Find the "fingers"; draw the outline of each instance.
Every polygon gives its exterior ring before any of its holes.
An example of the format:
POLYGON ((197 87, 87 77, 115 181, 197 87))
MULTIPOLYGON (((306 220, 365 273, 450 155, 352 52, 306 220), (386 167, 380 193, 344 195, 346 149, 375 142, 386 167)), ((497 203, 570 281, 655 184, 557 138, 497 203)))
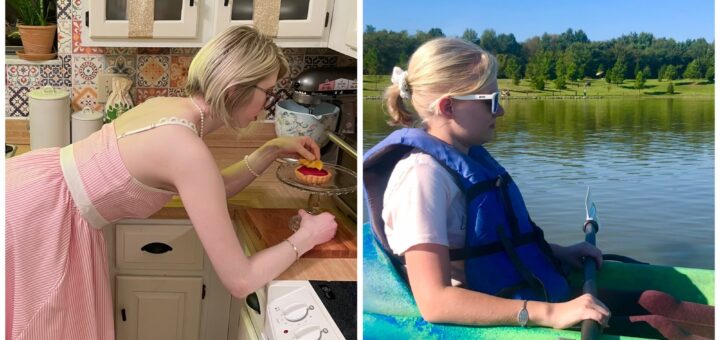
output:
POLYGON ((302 218, 304 218, 309 215, 305 210, 301 209, 298 210, 298 215, 302 218))
POLYGON ((315 160, 316 158, 314 154, 309 151, 304 147, 301 144, 299 147, 298 145, 296 152, 303 158, 310 160, 315 160))
POLYGON ((594 320, 604 327, 607 327, 611 313, 607 306, 599 300, 589 294, 585 294, 589 299, 588 305, 586 306, 588 313, 586 316, 590 319, 594 320))
MULTIPOLYGON (((306 148, 309 147, 309 151, 313 154, 315 158, 313 159, 319 159, 320 157, 320 149, 318 145, 313 139, 309 137, 305 137, 304 145, 302 145, 306 148)), ((311 158, 306 158, 309 159, 311 158)))

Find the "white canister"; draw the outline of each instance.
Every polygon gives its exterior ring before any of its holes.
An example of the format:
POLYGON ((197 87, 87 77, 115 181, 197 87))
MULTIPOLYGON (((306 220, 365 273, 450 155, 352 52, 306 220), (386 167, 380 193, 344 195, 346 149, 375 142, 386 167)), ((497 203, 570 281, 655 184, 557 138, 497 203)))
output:
POLYGON ((29 99, 29 106, 28 106, 30 126, 30 146, 32 150, 51 147, 61 147, 70 144, 70 92, 63 90, 55 89, 50 86, 46 86, 40 89, 30 91, 28 95, 29 99))
POLYGON ((102 112, 93 111, 89 106, 82 109, 84 110, 72 114, 72 130, 71 128, 72 143, 74 143, 85 138, 101 128, 103 124, 103 118, 104 116, 102 112))

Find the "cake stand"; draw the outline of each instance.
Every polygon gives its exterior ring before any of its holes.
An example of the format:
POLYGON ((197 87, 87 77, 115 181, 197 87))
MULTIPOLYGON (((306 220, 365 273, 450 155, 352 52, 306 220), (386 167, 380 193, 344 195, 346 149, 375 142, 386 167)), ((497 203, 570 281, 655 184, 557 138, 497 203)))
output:
MULTIPOLYGON (((317 185, 307 184, 299 181, 295 175, 295 169, 302 165, 296 160, 285 159, 278 168, 276 173, 277 177, 282 183, 299 190, 309 193, 308 206, 307 212, 313 215, 319 214, 323 211, 320 205, 320 196, 335 196, 350 193, 355 191, 357 186, 357 176, 355 172, 344 167, 332 164, 324 164, 323 169, 331 173, 332 177, 328 183, 317 185)), ((300 225, 300 216, 296 215, 289 221, 289 228, 296 232, 300 225)))

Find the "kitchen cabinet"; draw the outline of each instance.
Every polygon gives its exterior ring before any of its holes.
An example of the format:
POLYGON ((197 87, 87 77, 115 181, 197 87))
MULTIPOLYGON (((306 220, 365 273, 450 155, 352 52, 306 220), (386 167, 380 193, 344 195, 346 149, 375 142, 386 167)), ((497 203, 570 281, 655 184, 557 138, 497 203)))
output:
POLYGON ((117 339, 122 340, 146 339, 169 340, 193 340, 198 338, 199 333, 200 311, 202 287, 202 279, 198 277, 177 278, 117 276, 117 305, 120 310, 120 318, 117 330, 117 339))
MULTIPOLYGON (((82 0, 84 17, 81 32, 83 46, 130 47, 200 47, 214 36, 235 25, 252 24, 253 0, 154 0, 155 19, 152 25, 152 36, 145 38, 128 38, 130 25, 126 8, 129 0, 82 0)), ((355 57, 356 41, 356 0, 282 0, 281 5, 278 32, 275 42, 281 47, 298 48, 329 47, 355 57), (336 41, 330 42, 332 36, 336 36, 336 41), (339 20, 333 20, 333 16, 338 16, 339 20), (341 8, 335 10, 335 5, 341 8)))
MULTIPOLYGON (((277 38, 279 39, 292 38, 322 38, 331 10, 328 6, 331 2, 328 0, 282 0, 281 4, 277 38)), ((239 25, 248 25, 253 24, 253 0, 224 0, 223 4, 219 5, 215 12, 214 29, 214 34, 219 34, 229 27, 239 25)))
MULTIPOLYGON (((153 38, 194 38, 198 31, 198 0, 152 0, 152 9, 148 8, 144 10, 151 10, 154 14, 154 20, 147 23, 152 26, 149 32, 153 38)), ((129 0, 88 0, 88 9, 89 13, 88 17, 90 38, 127 38, 131 29, 130 19, 142 14, 133 11, 132 4, 129 0)))
MULTIPOLYGON (((128 0, 82 0, 83 20, 80 32, 83 46, 130 47, 201 47, 213 37, 231 26, 252 24, 253 0, 154 0, 155 6, 154 20, 152 26, 151 37, 143 38, 137 37, 129 38, 130 22, 128 18, 128 0)), ((282 0, 276 42, 280 47, 297 48, 327 47, 356 58, 357 52, 357 0, 282 0)))
POLYGON ((329 38, 328 47, 344 54, 357 58, 357 0, 340 0, 335 2, 333 10, 331 29, 329 38))
POLYGON ((116 337, 121 340, 128 339, 191 340, 199 339, 212 340, 228 338, 229 314, 231 297, 214 272, 190 221, 182 219, 147 219, 143 220, 123 220, 103 230, 106 241, 112 290, 116 337))

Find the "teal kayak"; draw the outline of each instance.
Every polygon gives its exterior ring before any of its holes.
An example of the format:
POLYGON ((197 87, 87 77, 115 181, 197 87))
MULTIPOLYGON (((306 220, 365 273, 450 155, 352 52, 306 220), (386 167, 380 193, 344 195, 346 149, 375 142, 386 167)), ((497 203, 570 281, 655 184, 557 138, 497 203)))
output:
MULTIPOLYGON (((369 223, 363 225, 363 334, 365 339, 539 339, 580 339, 580 332, 572 330, 561 330, 539 327, 508 327, 464 326, 444 324, 434 324, 424 321, 406 284, 394 269, 389 259, 374 239, 369 223)), ((605 262, 602 270, 597 273, 597 287, 638 290, 654 289, 666 292, 681 300, 714 305, 714 270, 605 262)), ((582 278, 578 272, 569 277, 571 284, 578 287, 582 285, 582 278)), ((603 335, 602 339, 639 339, 635 337, 603 335)))

